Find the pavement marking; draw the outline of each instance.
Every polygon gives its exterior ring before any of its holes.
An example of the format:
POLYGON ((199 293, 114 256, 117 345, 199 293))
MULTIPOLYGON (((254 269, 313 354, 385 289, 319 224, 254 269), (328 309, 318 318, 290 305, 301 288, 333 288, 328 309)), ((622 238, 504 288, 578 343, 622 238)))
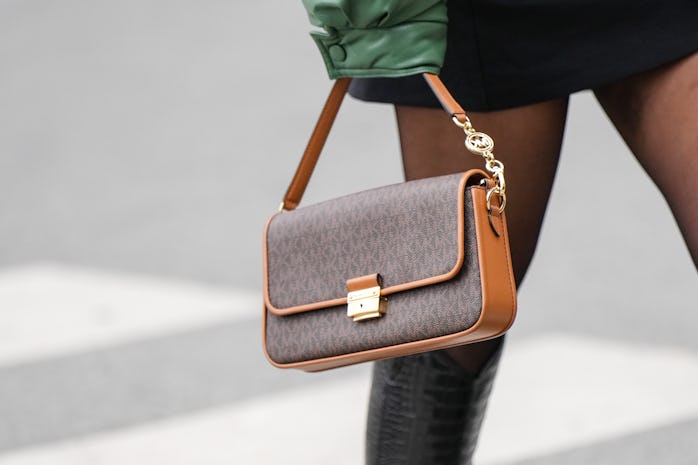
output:
POLYGON ((46 446, 0 455, 0 465, 104 465, 132 463, 165 463, 169 465, 214 464, 271 464, 290 463, 348 465, 362 464, 363 452, 363 416, 368 397, 368 377, 364 375, 339 382, 328 382, 311 389, 297 390, 279 395, 256 399, 243 404, 147 424, 121 431, 100 434, 46 446))
POLYGON ((0 365, 20 363, 45 357, 90 350, 218 322, 261 316, 261 297, 254 292, 220 288, 188 281, 50 264, 36 264, 0 270, 0 365))
POLYGON ((698 447, 696 447, 696 437, 698 437, 698 416, 692 419, 633 434, 596 443, 590 446, 577 448, 560 452, 523 461, 516 461, 515 465, 635 465, 643 464, 654 465, 660 464, 683 465, 696 465, 698 461, 698 447))
POLYGON ((277 370, 266 361, 261 349, 259 320, 247 319, 231 323, 219 323, 209 326, 90 351, 16 365, 0 366, 0 452, 27 447, 140 425, 152 421, 235 404, 242 405, 246 400, 289 391, 306 385, 355 376, 357 372, 366 372, 371 368, 367 364, 311 375, 299 371, 277 370))
POLYGON ((637 345, 561 334, 547 334, 512 345, 507 351, 492 396, 477 456, 482 463, 505 463, 556 452, 673 423, 698 416, 698 355, 679 348, 637 345))
MULTIPOLYGON (((481 464, 500 464, 532 458, 674 423, 698 415, 698 356, 680 349, 632 345, 559 334, 550 334, 510 344, 505 354, 484 427, 477 458, 481 464)), ((0 455, 0 465, 78 465, 138 463, 147 458, 149 463, 190 464, 254 463, 262 465, 284 463, 329 464, 360 464, 363 457, 363 431, 368 389, 368 375, 363 375, 314 384, 301 389, 255 398, 225 407, 47 445, 0 455)))

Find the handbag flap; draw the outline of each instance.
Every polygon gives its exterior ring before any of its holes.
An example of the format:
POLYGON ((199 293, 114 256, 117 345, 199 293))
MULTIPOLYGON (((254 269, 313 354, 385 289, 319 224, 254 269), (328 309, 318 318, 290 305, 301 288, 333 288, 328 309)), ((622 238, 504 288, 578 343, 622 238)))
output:
POLYGON ((464 202, 466 185, 476 183, 485 174, 477 169, 465 173, 422 179, 365 191, 291 211, 280 212, 268 220, 265 234, 264 292, 266 308, 276 315, 287 315, 345 304, 347 300, 347 280, 374 274, 381 275, 383 295, 445 281, 456 275, 464 262, 464 202))

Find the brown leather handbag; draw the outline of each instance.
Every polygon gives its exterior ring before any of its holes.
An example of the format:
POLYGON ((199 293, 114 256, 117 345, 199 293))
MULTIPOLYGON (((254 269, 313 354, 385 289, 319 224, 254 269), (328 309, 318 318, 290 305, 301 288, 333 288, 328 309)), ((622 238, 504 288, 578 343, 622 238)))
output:
POLYGON ((467 149, 484 157, 486 172, 480 170, 401 183, 357 193, 297 209, 299 203, 350 82, 346 77, 335 83, 279 211, 268 220, 264 235, 264 308, 263 331, 264 350, 269 361, 276 367, 318 371, 356 363, 428 351, 489 339, 503 334, 512 324, 517 310, 505 215, 506 193, 503 166, 492 154, 494 143, 488 135, 475 131, 468 118, 435 74, 423 75, 454 122, 465 131, 467 149))

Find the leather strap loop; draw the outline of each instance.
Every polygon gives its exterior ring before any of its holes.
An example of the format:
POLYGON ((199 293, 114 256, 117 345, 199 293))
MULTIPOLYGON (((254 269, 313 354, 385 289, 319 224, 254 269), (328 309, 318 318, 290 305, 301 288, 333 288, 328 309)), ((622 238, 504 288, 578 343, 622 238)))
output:
POLYGON ((457 118, 459 122, 464 124, 466 122, 467 118, 465 111, 452 96, 441 80, 436 74, 424 73, 423 76, 440 103, 444 110, 448 112, 453 117, 457 118))
MULTIPOLYGON (((285 195, 281 208, 285 210, 292 210, 298 207, 325 143, 350 83, 352 78, 339 78, 335 83, 329 95, 309 140, 303 155, 285 195)), ((423 76, 446 112, 453 117, 457 118, 461 123, 465 123, 467 119, 466 113, 455 100, 437 75, 424 72, 423 76)))

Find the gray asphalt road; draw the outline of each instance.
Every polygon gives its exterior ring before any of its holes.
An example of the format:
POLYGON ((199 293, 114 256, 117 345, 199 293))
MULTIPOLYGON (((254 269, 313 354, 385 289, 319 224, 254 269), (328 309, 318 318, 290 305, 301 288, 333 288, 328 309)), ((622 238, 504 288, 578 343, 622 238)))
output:
MULTIPOLYGON (((175 277, 244 289, 260 289, 260 235, 265 218, 275 211, 329 87, 320 58, 307 34, 308 24, 299 2, 275 2, 273 15, 267 2, 209 2, 142 0, 80 2, 30 1, 0 2, 0 266, 6 268, 39 260, 175 277)), ((588 92, 573 97, 560 168, 537 254, 520 296, 520 317, 511 337, 522 338, 549 331, 563 331, 625 341, 680 346, 698 352, 698 279, 669 210, 588 92)), ((390 107, 350 101, 346 103, 308 192, 307 202, 401 180, 398 142, 390 107), (372 166, 357 176, 349 175, 359 166, 372 166)), ((124 405, 94 418, 74 417, 67 429, 57 426, 72 416, 69 409, 57 411, 56 421, 46 424, 35 416, 26 431, 0 438, 0 448, 10 449, 191 410, 225 404, 260 388, 280 390, 288 378, 266 374, 261 358, 251 367, 238 367, 256 381, 244 389, 212 390, 207 382, 184 385, 185 398, 156 405, 124 396, 124 405)), ((56 370, 68 377, 88 370, 107 352, 89 356, 0 370, 9 382, 0 386, 0 409, 22 419, 28 411, 22 405, 43 406, 52 389, 24 393, 21 386, 56 370)), ((219 337, 222 351, 240 351, 250 339, 236 336, 247 322, 190 336, 195 345, 219 337)), ((220 377, 218 386, 239 386, 234 372, 224 370, 222 358, 206 368, 220 377)), ((161 366, 162 355, 149 360, 150 348, 138 352, 118 351, 123 360, 140 360, 153 376, 148 364, 161 366)), ((529 463, 582 463, 579 454, 529 463)), ((167 349, 158 354, 176 354, 175 341, 152 342, 167 349)), ((55 397, 75 400, 69 389, 56 386, 55 397)), ((695 431, 695 421, 675 426, 681 432, 695 431)), ((96 383, 92 389, 94 403, 105 388, 96 383)), ((215 360, 216 348, 203 349, 215 360)))
MULTIPOLYGON (((302 9, 290 3, 262 27, 252 20, 263 15, 264 4, 127 2, 118 4, 106 2, 56 4, 36 1, 5 3, 0 21, 0 59, 5 66, 0 78, 0 189, 0 259, 4 265, 49 260, 176 276, 246 288, 260 288, 260 232, 265 218, 275 210, 329 87, 316 49, 305 33, 308 28, 302 9)), ((529 316, 541 325, 557 324, 606 333, 624 329, 630 317, 638 325, 624 337, 693 344, 691 303, 696 297, 695 272, 666 206, 588 93, 573 99, 560 169, 539 250, 521 297, 534 308, 529 316), (607 325, 594 324, 603 316, 607 325), (654 318, 660 307, 664 318, 654 318)), ((401 180, 398 146, 390 107, 347 101, 308 193, 307 202, 401 180), (357 166, 370 166, 357 177, 348 175, 357 166)))

